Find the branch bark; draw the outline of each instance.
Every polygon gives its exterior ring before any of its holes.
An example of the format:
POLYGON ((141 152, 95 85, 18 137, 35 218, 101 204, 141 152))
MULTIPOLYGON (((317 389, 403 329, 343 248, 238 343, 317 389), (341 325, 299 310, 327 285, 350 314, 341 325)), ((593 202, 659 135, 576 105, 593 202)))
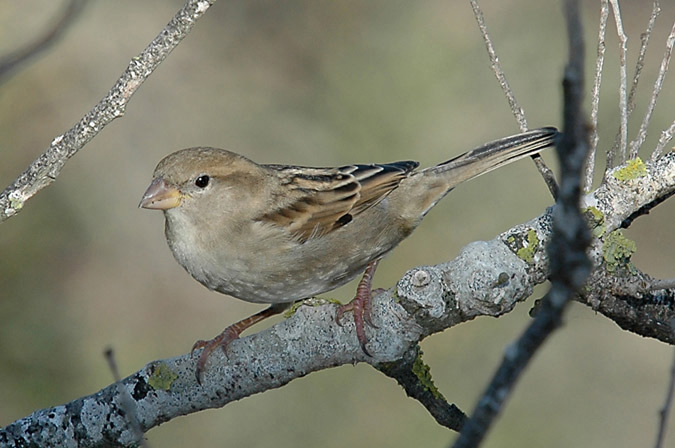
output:
POLYGON ((128 102, 140 86, 189 32, 194 24, 216 0, 188 0, 167 25, 142 53, 132 59, 129 65, 109 92, 100 102, 69 130, 53 139, 49 147, 10 185, 0 195, 0 223, 17 214, 29 199, 55 180, 68 160, 78 152, 106 126, 115 119, 124 115, 128 102))
MULTIPOLYGON (((408 272, 396 286, 375 298, 373 319, 378 328, 370 328, 369 341, 373 357, 364 356, 354 334, 353 325, 338 326, 335 322, 335 305, 312 301, 300 307, 290 318, 265 331, 231 343, 226 356, 218 352, 211 357, 201 387, 194 379, 195 360, 189 355, 151 362, 138 372, 95 393, 60 406, 41 410, 0 430, 0 446, 136 446, 145 431, 178 416, 222 406, 234 400, 282 386, 309 373, 349 363, 366 362, 398 380, 409 375, 419 341, 432 334, 479 316, 501 316, 530 295, 533 287, 549 277, 549 255, 544 251, 551 237, 552 215, 550 210, 539 217, 507 231, 490 241, 472 243, 454 260, 440 265, 419 267, 408 272), (404 373, 391 371, 396 366, 405 366, 404 373)), ((629 164, 609 171, 602 186, 583 199, 582 207, 596 237, 589 252, 595 269, 593 287, 585 289, 579 299, 631 331, 673 344, 672 333, 660 331, 673 320, 673 290, 651 291, 648 278, 629 267, 630 249, 612 250, 622 242, 617 230, 646 210, 675 193, 675 154, 671 152, 655 159, 638 170, 629 164)), ((46 152, 0 195, 0 222, 19 212, 27 200, 54 180, 68 159, 112 120, 122 115, 130 98, 143 81, 187 33, 194 23, 214 1, 189 1, 165 29, 139 57, 134 59, 109 94, 71 130, 54 140, 46 152)), ((456 418, 446 425, 458 429, 464 423, 461 412, 412 379, 406 391, 426 405, 439 422, 451 414, 456 418)))
MULTIPOLYGON (((137 421, 143 432, 173 418, 206 409, 225 406, 229 402, 285 385, 312 372, 346 364, 365 362, 378 367, 402 359, 423 338, 479 316, 499 316, 508 312, 530 295, 534 286, 545 281, 549 274, 549 258, 545 249, 551 236, 552 218, 550 210, 543 215, 506 231, 493 240, 473 243, 465 247, 456 259, 436 266, 423 266, 408 271, 395 287, 374 298, 373 319, 378 328, 370 328, 369 336, 372 358, 363 353, 354 334, 353 323, 347 321, 343 328, 335 323, 336 305, 313 301, 299 307, 290 318, 264 331, 233 342, 225 355, 216 350, 210 358, 201 386, 195 382, 194 370, 196 361, 190 354, 152 362, 134 374, 91 395, 61 406, 40 410, 0 430, 0 445, 12 447, 24 444, 42 446, 132 446, 138 442, 132 422, 137 421)), ((610 175, 606 184, 584 198, 582 209, 593 207, 594 227, 603 226, 603 236, 595 241, 589 253, 596 269, 611 265, 603 251, 603 240, 619 228, 626 217, 644 205, 675 191, 675 153, 670 152, 655 162, 646 164, 645 175, 634 179, 620 180, 610 175)), ((650 328, 657 327, 673 313, 668 303, 657 305, 662 318, 650 320, 650 328)), ((585 293, 586 304, 605 299, 609 291, 585 293)), ((633 313, 633 319, 643 319, 643 315, 633 313)), ((651 335, 667 342, 672 342, 655 334, 651 335)))

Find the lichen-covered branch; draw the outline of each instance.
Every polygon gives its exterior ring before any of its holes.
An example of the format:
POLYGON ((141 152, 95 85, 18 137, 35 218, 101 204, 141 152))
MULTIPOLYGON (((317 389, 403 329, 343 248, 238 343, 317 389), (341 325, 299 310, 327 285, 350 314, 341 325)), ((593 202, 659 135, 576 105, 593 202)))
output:
MULTIPOLYGON (((152 362, 139 371, 91 396, 84 397, 62 406, 41 410, 0 430, 0 446, 108 446, 113 442, 121 446, 132 446, 137 442, 131 422, 138 421, 143 432, 175 417, 210 408, 221 407, 232 401, 284 385, 311 372, 346 364, 366 362, 376 366, 401 360, 422 338, 480 316, 499 316, 512 310, 518 302, 530 297, 534 286, 545 281, 549 276, 548 257, 545 248, 551 236, 552 218, 550 212, 507 231, 490 241, 475 242, 465 247, 456 259, 439 265, 418 267, 407 272, 395 287, 374 298, 373 319, 378 328, 369 328, 369 349, 374 356, 368 357, 362 352, 350 323, 342 327, 335 323, 335 305, 315 300, 299 307, 291 317, 269 329, 233 342, 226 356, 217 350, 210 358, 201 386, 196 383, 194 372, 196 359, 187 354, 180 357, 152 362), (134 416, 123 410, 132 408, 134 416)), ((616 249, 616 240, 605 242, 635 210, 675 190, 675 153, 668 153, 654 163, 647 163, 641 168, 620 167, 613 171, 606 184, 584 198, 583 205, 594 234, 600 236, 589 253, 596 267, 616 267, 627 261, 616 249)), ((607 300, 588 291, 584 302, 594 306, 594 300, 607 300)), ((646 321, 656 326, 661 324, 655 321, 646 321)), ((644 317, 636 313, 635 320, 644 317)), ((660 309, 669 308, 666 302, 660 309)))
MULTIPOLYGON (((353 324, 338 325, 335 320, 336 305, 313 299, 298 307, 289 318, 269 329, 231 343, 226 355, 217 350, 210 358, 200 386, 194 376, 196 359, 189 354, 175 358, 151 362, 139 371, 95 393, 61 406, 40 410, 0 430, 0 446, 83 447, 112 446, 137 446, 144 432, 175 417, 222 406, 239 399, 282 386, 309 373, 349 363, 366 362, 398 381, 410 396, 420 401, 441 424, 456 430, 461 429, 466 417, 435 389, 419 356, 419 340, 480 316, 496 317, 512 311, 518 302, 529 298, 534 286, 550 278, 550 256, 546 251, 554 229, 551 209, 539 217, 507 231, 490 241, 473 243, 465 247, 456 259, 436 266, 422 266, 408 271, 395 287, 375 297, 372 316, 375 326, 368 328, 370 357, 364 354, 354 333, 353 324)), ((675 193, 675 153, 671 152, 645 163, 636 158, 607 172, 602 186, 582 199, 581 208, 595 238, 587 253, 593 265, 592 285, 580 292, 578 300, 603 313, 625 329, 673 344, 670 323, 675 319, 672 281, 655 281, 629 263, 635 246, 619 231, 675 193)), ((54 140, 49 148, 21 176, 0 195, 0 222, 19 212, 27 200, 55 179, 66 162, 109 122, 122 115, 132 94, 191 28, 197 18, 215 1, 190 0, 152 44, 133 61, 107 96, 72 129, 54 140)), ((659 148, 663 148, 674 132, 675 124, 662 137, 659 148)))
POLYGON ((0 430, 0 445, 9 447, 30 446, 88 447, 118 445, 133 446, 139 442, 132 427, 138 424, 143 432, 175 417, 210 408, 221 407, 232 401, 284 385, 311 372, 341 365, 365 362, 378 366, 402 359, 424 336, 480 315, 497 316, 513 309, 517 301, 524 300, 532 292, 525 263, 496 238, 489 242, 474 243, 463 250, 458 259, 440 266, 421 267, 407 273, 398 286, 374 298, 373 317, 376 326, 369 331, 371 358, 363 352, 354 333, 353 324, 338 325, 335 318, 337 305, 318 301, 299 306, 289 318, 269 329, 231 343, 225 356, 220 350, 212 353, 200 386, 193 375, 197 359, 188 354, 175 358, 152 362, 136 373, 94 394, 57 407, 41 410, 0 430))
POLYGON ((0 195, 0 223, 18 213, 29 199, 56 179, 66 162, 113 120, 122 116, 132 95, 157 67, 189 32, 197 19, 201 17, 215 0, 188 0, 167 25, 142 53, 132 59, 129 65, 112 88, 104 98, 69 130, 63 134, 54 138, 48 148, 10 185, 0 195))

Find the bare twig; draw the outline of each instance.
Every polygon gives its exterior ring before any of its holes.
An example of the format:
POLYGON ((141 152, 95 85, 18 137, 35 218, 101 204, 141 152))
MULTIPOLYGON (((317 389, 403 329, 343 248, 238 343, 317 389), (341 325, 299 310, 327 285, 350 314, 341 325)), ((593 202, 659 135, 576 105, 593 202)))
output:
MULTIPOLYGON (((659 412, 659 421, 657 437, 655 445, 656 448, 662 448, 665 438, 670 412, 672 408, 673 398, 675 390, 675 356, 674 356, 670 371, 670 378, 666 394, 665 402, 659 412)), ((673 331, 672 327, 674 322, 671 322, 671 331, 673 331)))
POLYGON ((661 64, 657 78, 655 82, 651 98, 638 134, 634 140, 630 143, 630 158, 633 159, 637 157, 639 148, 640 148, 646 139, 647 129, 655 107, 657 99, 660 94, 666 74, 667 74, 670 60, 672 55, 673 47, 675 43, 675 23, 674 23, 666 43, 666 49, 661 64))
POLYGON ((114 119, 122 116, 131 97, 147 78, 189 32, 194 24, 216 0, 188 0, 162 31, 141 54, 135 57, 107 95, 73 127, 65 133, 53 139, 47 150, 32 163, 19 177, 0 194, 0 223, 18 213, 23 207, 26 201, 54 181, 67 161, 114 119))
MULTIPOLYGON (((666 42, 666 50, 661 65, 657 81, 655 84, 654 93, 653 95, 658 95, 657 90, 657 84, 658 86, 658 91, 660 91, 663 80, 668 69, 669 60, 670 60, 675 42, 675 23, 674 23, 666 42)), ((672 138, 673 134, 675 131, 675 121, 669 128, 669 129, 663 132, 655 149, 652 154, 652 159, 654 160, 660 156, 665 146, 672 138)), ((653 100, 655 103, 655 99, 653 96, 653 100)))
POLYGON ((670 344, 675 344, 675 333, 671 330, 669 322, 675 318, 675 289, 665 289, 658 286, 668 286, 665 282, 659 285, 660 281, 655 280, 630 263, 631 252, 628 245, 618 251, 614 251, 617 236, 622 236, 614 231, 594 240, 590 252, 605 250, 602 264, 595 263, 595 268, 582 294, 578 294, 575 298, 578 302, 588 305, 596 312, 601 314, 612 320, 621 328, 632 333, 651 338, 670 344))
MULTIPOLYGON (((634 97, 636 93, 642 71, 644 67, 644 60, 650 39, 656 19, 660 13, 661 9, 658 0, 654 0, 653 6, 649 21, 645 31, 640 37, 641 41, 640 49, 636 64, 635 72, 628 97, 627 110, 627 120, 629 120, 635 107, 634 97)), ((620 128, 617 132, 612 149, 608 151, 607 170, 614 166, 614 158, 621 139, 622 129, 620 128)))
POLYGON ((591 114, 591 145, 586 167, 586 174, 584 184, 584 192, 588 193, 592 187, 595 162, 595 156, 599 139, 598 130, 598 117, 600 94, 600 90, 602 79, 602 75, 606 45, 605 41, 607 21, 609 13, 609 7, 608 0, 601 0, 601 8, 599 28, 595 75, 592 93, 591 114))
POLYGON ((580 193, 583 180, 583 169, 588 150, 588 128, 582 110, 584 70, 584 42, 578 0, 568 0, 565 4, 570 52, 563 83, 564 89, 564 130, 562 139, 557 146, 561 167, 561 184, 560 195, 553 213, 553 234, 548 250, 550 260, 552 288, 542 302, 542 308, 524 334, 506 350, 503 361, 456 441, 454 447, 474 447, 479 445, 513 389, 521 374, 545 339, 560 325, 562 312, 569 301, 583 285, 590 272, 591 264, 585 252, 590 240, 590 234, 579 207, 580 193))
POLYGON ((501 87, 505 94, 512 112, 518 123, 519 127, 522 132, 528 130, 528 125, 524 111, 518 103, 511 89, 505 74, 500 63, 493 44, 488 32, 484 16, 477 0, 471 0, 471 5, 480 30, 484 40, 490 61, 492 69, 496 76, 501 87))
POLYGON ((636 93, 641 73, 644 66, 644 61, 646 53, 655 22, 661 11, 659 1, 655 0, 653 4, 652 12, 647 26, 645 32, 640 35, 641 43, 640 49, 636 63, 636 67, 630 91, 628 97, 628 119, 629 119, 635 107, 634 97, 636 93))
POLYGON ((554 200, 558 198, 558 186, 553 172, 545 163, 542 158, 540 154, 536 154, 530 156, 534 162, 540 174, 543 178, 554 200))
POLYGON ((104 350, 104 356, 113 376, 114 380, 117 382, 121 379, 115 358, 114 351, 110 346, 104 350))
MULTIPOLYGON (((620 45, 619 58, 620 80, 619 93, 620 131, 619 145, 617 149, 620 158, 619 162, 626 160, 627 154, 628 111, 627 108, 627 76, 626 65, 627 43, 627 37, 624 31, 618 0, 610 0, 620 45)), ((608 161, 607 168, 610 169, 616 163, 614 149, 610 157, 608 153, 608 161)))
POLYGON ((658 142, 652 155, 652 160, 655 161, 663 152, 663 150, 668 143, 672 140, 675 135, 675 120, 669 128, 663 131, 662 132, 658 142))
MULTIPOLYGON (((491 67, 502 89, 505 94, 511 110, 518 123, 521 132, 528 130, 528 125, 524 111, 518 103, 506 77, 487 29, 484 16, 477 0, 471 0, 471 5, 480 30, 483 37, 491 64, 491 67)), ((554 174, 544 162, 540 155, 536 154, 531 157, 544 180, 552 196, 556 198, 558 193, 558 189, 554 174)))
POLYGON ((128 420, 130 428, 134 435, 134 440, 142 447, 147 447, 147 444, 143 437, 144 434, 133 404, 133 400, 128 390, 124 388, 121 383, 121 379, 115 358, 114 350, 110 347, 109 347, 104 350, 104 356, 113 375, 117 389, 117 393, 120 398, 120 408, 125 411, 125 415, 128 420))
POLYGON ((0 61, 0 83, 4 82, 19 66, 36 56, 57 42, 59 38, 63 36, 67 30, 75 21, 86 2, 85 0, 70 0, 63 10, 60 17, 56 22, 46 33, 24 47, 17 50, 3 57, 0 61))

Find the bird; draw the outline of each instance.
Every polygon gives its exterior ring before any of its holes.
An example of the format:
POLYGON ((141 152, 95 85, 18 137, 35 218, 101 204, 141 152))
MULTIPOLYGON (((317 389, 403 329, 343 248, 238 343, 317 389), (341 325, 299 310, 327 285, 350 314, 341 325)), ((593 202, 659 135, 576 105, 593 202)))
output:
POLYGON ((553 127, 543 127, 487 143, 438 165, 418 170, 419 162, 409 161, 375 164, 355 164, 336 167, 313 167, 258 163, 231 151, 209 147, 195 147, 179 150, 163 158, 155 168, 151 183, 143 195, 139 207, 163 211, 167 243, 175 259, 194 279, 211 290, 253 303, 268 304, 268 308, 229 326, 213 339, 196 341, 191 353, 203 348, 196 365, 195 374, 199 383, 210 354, 220 346, 223 350, 245 330, 263 319, 282 312, 294 302, 333 290, 364 273, 352 302, 337 308, 336 319, 341 324, 345 312, 353 312, 356 336, 364 352, 368 355, 366 328, 371 324, 371 283, 378 261, 410 235, 432 208, 457 185, 524 157, 536 154, 555 143, 559 132, 553 127))

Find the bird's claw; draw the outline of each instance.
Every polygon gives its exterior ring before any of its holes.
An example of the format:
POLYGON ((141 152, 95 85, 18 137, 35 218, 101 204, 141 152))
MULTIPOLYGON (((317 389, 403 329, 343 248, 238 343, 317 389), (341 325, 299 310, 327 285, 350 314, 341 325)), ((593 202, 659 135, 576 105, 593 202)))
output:
MULTIPOLYGON (((347 304, 340 306, 336 312, 336 321, 338 325, 343 326, 341 321, 344 313, 349 311, 353 312, 356 336, 363 351, 366 355, 372 357, 367 347, 368 339, 365 332, 365 323, 374 328, 380 328, 372 322, 372 299, 373 291, 371 291, 372 278, 379 260, 375 260, 369 264, 357 288, 356 296, 347 304)), ((376 293, 383 291, 378 289, 376 293)))
POLYGON ((229 326, 220 335, 208 341, 202 340, 198 340, 193 346, 191 350, 192 356, 196 350, 203 349, 197 361, 195 372, 197 382, 201 385, 201 378, 207 361, 212 352, 219 347, 226 353, 227 346, 234 340, 238 338, 239 334, 233 326, 229 326))

